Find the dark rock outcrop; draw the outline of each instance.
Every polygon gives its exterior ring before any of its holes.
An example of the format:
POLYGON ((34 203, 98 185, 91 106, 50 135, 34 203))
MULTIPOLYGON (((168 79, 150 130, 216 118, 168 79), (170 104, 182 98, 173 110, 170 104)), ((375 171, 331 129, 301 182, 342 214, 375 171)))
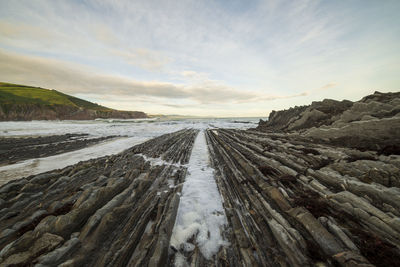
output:
POLYGON ((0 138, 0 165, 5 164, 11 164, 23 160, 50 156, 80 149, 109 139, 115 138, 118 136, 110 136, 94 138, 88 138, 88 134, 66 134, 62 135, 35 137, 17 138, 13 137, 4 138, 0 138))
POLYGON ((350 101, 346 100, 342 101, 338 101, 329 99, 322 100, 324 101, 314 102, 308 106, 304 106, 296 107, 281 111, 273 111, 271 112, 267 121, 261 121, 258 128, 263 130, 282 131, 287 131, 304 129, 312 127, 318 127, 322 125, 331 125, 335 120, 337 115, 342 113, 354 104, 350 101))
MULTIPOLYGON (((399 184, 400 162, 399 156, 384 156, 372 151, 364 152, 354 149, 334 147, 305 140, 283 133, 265 133, 249 130, 245 131, 221 129, 207 131, 213 163, 216 169, 216 179, 223 201, 229 223, 228 238, 232 248, 225 248, 229 266, 399 266, 400 260, 400 190, 399 184)), ((227 259, 217 255, 216 259, 220 264, 227 259)))
POLYGON ((384 93, 376 92, 372 95, 367 96, 357 102, 326 100, 319 102, 314 102, 309 106, 299 107, 292 109, 271 113, 268 122, 261 121, 256 129, 263 132, 280 131, 301 138, 324 144, 354 148, 364 151, 369 150, 377 151, 381 154, 389 155, 392 154, 400 154, 400 92, 396 93, 384 93))
POLYGON ((183 130, 153 139, 135 147, 131 148, 120 154, 82 162, 66 168, 12 181, 0 188, 0 266, 8 266, 165 266, 168 259, 169 242, 179 203, 179 195, 186 172, 186 165, 198 130, 183 130))
MULTIPOLYGON (((400 159, 399 155, 400 133, 400 93, 375 93, 357 102, 326 100, 302 107, 271 113, 269 122, 260 122, 258 129, 244 131, 223 129, 216 129, 207 131, 213 163, 217 170, 216 179, 223 201, 230 226, 227 235, 232 247, 227 249, 229 266, 400 266, 400 159)), ((218 263, 225 259, 217 256, 218 263)))
MULTIPOLYGON (((270 123, 251 130, 209 129, 206 133, 211 162, 227 219, 227 227, 221 230, 226 244, 210 259, 206 259, 195 244, 186 263, 190 266, 337 266, 347 267, 400 266, 400 157, 398 153, 399 93, 384 94, 378 92, 355 103, 324 101, 291 110, 298 117, 291 119, 288 111, 274 113, 270 123)), ((187 129, 158 137, 131 148, 120 154, 84 162, 65 168, 9 182, 0 188, 0 266, 36 264, 42 266, 170 266, 174 248, 168 246, 175 221, 182 187, 197 130, 187 129)))

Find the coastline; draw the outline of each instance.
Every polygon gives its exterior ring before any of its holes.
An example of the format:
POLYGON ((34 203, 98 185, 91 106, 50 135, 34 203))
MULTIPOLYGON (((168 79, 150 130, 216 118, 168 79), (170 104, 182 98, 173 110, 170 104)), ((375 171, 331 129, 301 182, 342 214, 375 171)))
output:
MULTIPOLYGON (((329 266, 395 266, 400 256, 400 156, 396 147, 399 128, 399 96, 376 93, 350 105, 340 112, 330 109, 332 102, 324 101, 296 110, 277 112, 267 122, 261 121, 257 127, 244 129, 213 127, 213 121, 198 121, 180 125, 181 129, 157 136, 117 154, 83 161, 73 165, 11 181, 0 187, 0 233, 0 263, 5 265, 33 263, 47 265, 67 264, 96 266, 133 264, 142 265, 175 266, 188 264, 192 266, 277 266, 281 265, 298 266, 320 265, 329 266), (180 219, 189 234, 180 242, 170 243, 180 204, 182 189, 191 190, 204 173, 215 180, 223 210, 209 211, 217 218, 224 214, 224 223, 214 224, 202 223, 201 217, 185 222, 182 213, 180 219), (201 245, 211 240, 218 240, 223 245, 207 250, 201 245), (204 131, 206 142, 194 144, 199 130, 204 131), (205 149, 209 151, 209 166, 201 155, 205 149), (216 238, 212 228, 218 227, 220 235, 216 238), (191 160, 193 146, 197 156, 191 160), (358 133, 351 127, 359 127, 358 133)), ((215 191, 203 189, 199 201, 214 201, 210 194, 215 191)), ((172 130, 177 124, 163 124, 159 127, 170 125, 172 130)), ((189 200, 195 204, 197 198, 193 195, 189 200)), ((183 210, 188 211, 188 201, 183 210)), ((175 233, 175 239, 182 235, 175 233)))

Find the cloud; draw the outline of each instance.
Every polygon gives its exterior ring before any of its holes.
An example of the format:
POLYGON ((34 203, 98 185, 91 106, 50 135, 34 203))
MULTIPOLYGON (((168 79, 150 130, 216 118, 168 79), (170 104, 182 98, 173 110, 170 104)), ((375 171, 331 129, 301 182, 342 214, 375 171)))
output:
POLYGON ((25 24, 21 23, 11 23, 7 21, 1 21, 0 19, 0 37, 1 39, 10 38, 24 38, 28 37, 33 38, 49 38, 52 34, 45 30, 45 29, 35 26, 25 24))
POLYGON ((178 85, 162 82, 152 82, 140 81, 120 76, 103 74, 99 74, 96 70, 77 64, 57 60, 34 56, 30 56, 7 52, 0 49, 0 79, 6 81, 22 83, 56 89, 62 90, 67 93, 86 93, 105 94, 126 95, 130 96, 139 95, 145 95, 172 98, 181 98, 188 97, 188 94, 178 85))
POLYGON ((296 97, 301 95, 287 96, 271 96, 252 91, 243 91, 232 88, 218 81, 211 80, 201 75, 204 78, 192 84, 176 84, 167 82, 151 81, 140 81, 127 77, 114 75, 100 74, 95 70, 85 66, 47 58, 17 54, 0 49, 0 79, 4 81, 20 83, 29 85, 40 86, 46 88, 58 89, 64 92, 74 94, 118 95, 122 97, 131 96, 151 97, 169 99, 182 99, 192 101, 203 104, 211 104, 244 103, 258 101, 266 101, 284 98, 296 97))
POLYGON ((115 33, 113 29, 106 24, 102 23, 94 23, 89 27, 89 33, 95 37, 104 47, 106 49, 106 53, 112 56, 116 56, 123 60, 130 65, 137 66, 143 69, 151 71, 161 71, 167 64, 171 62, 171 59, 169 58, 161 52, 145 48, 136 48, 128 47, 125 43, 121 41, 119 36, 115 33))
POLYGON ((119 50, 115 49, 111 50, 111 53, 121 58, 129 64, 140 67, 147 70, 153 71, 157 71, 161 70, 164 66, 170 62, 170 59, 159 52, 147 49, 141 48, 135 49, 123 49, 119 50))
POLYGON ((303 96, 305 96, 320 92, 320 91, 324 91, 334 87, 338 86, 338 84, 334 82, 329 82, 331 83, 325 84, 325 85, 318 88, 317 88, 303 92, 303 96))
POLYGON ((276 100, 281 99, 286 99, 305 96, 309 93, 303 92, 298 94, 284 95, 275 95, 262 93, 253 91, 241 90, 234 90, 230 87, 226 85, 221 81, 215 80, 209 78, 210 74, 201 72, 191 71, 186 70, 180 73, 185 79, 191 82, 192 86, 188 87, 197 92, 199 96, 198 99, 200 102, 205 104, 210 103, 220 103, 226 99, 231 99, 233 103, 239 104, 243 103, 260 102, 276 100))
POLYGON ((324 90, 332 88, 337 86, 339 84, 335 83, 331 82, 332 83, 329 83, 319 88, 319 90, 324 90))
POLYGON ((113 46, 117 46, 121 45, 121 43, 118 36, 105 24, 99 23, 93 23, 89 28, 92 33, 96 39, 106 45, 113 46))
POLYGON ((184 108, 192 107, 192 105, 175 104, 162 104, 163 106, 175 108, 181 109, 184 108))
POLYGON ((104 58, 108 57, 113 59, 118 58, 126 63, 152 72, 163 70, 167 64, 173 61, 161 52, 144 48, 135 48, 129 47, 123 43, 110 27, 102 23, 93 23, 86 26, 86 36, 75 36, 62 31, 58 32, 52 31, 42 27, 34 26, 24 23, 0 20, 0 39, 3 43, 13 47, 17 47, 27 49, 31 51, 35 51, 62 54, 58 52, 74 54, 79 57, 85 56, 93 59, 104 58))
POLYGON ((0 19, 0 41, 1 47, 10 47, 21 51, 45 54, 51 54, 59 56, 69 56, 92 58, 98 58, 99 51, 98 47, 94 46, 87 36, 80 36, 76 34, 71 34, 63 30, 59 29, 55 26, 50 28, 48 27, 32 23, 32 25, 22 22, 17 22, 14 20, 8 20, 0 19))
POLYGON ((180 74, 185 77, 191 78, 197 76, 198 74, 198 73, 194 71, 190 71, 189 70, 185 71, 182 71, 180 74))

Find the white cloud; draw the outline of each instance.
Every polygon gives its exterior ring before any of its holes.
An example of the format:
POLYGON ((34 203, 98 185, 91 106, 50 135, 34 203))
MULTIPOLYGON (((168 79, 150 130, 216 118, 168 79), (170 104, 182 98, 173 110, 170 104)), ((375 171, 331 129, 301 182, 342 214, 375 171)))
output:
POLYGON ((73 93, 113 94, 131 96, 150 106, 153 100, 159 107, 167 105, 187 111, 206 110, 215 113, 259 111, 284 108, 288 105, 306 104, 323 97, 332 98, 346 97, 361 98, 371 88, 393 90, 398 84, 400 31, 392 25, 399 24, 398 10, 399 2, 393 1, 383 5, 377 2, 369 2, 359 6, 345 2, 304 0, 294 1, 199 1, 195 0, 173 1, 107 1, 97 0, 75 1, 0 1, 0 46, 3 57, 15 62, 8 66, 1 62, 3 70, 0 77, 5 80, 51 87, 73 93), (53 61, 21 55, 38 55, 59 60, 53 61), (189 109, 190 105, 198 105, 199 110, 189 109), (19 52, 19 56, 9 51, 19 52))
POLYGON ((165 56, 161 53, 156 51, 152 51, 147 49, 139 48, 140 49, 124 50, 112 50, 112 54, 120 57, 129 64, 140 67, 147 70, 154 71, 159 71, 163 69, 167 63, 171 60, 165 56))
POLYGON ((195 83, 183 84, 177 84, 165 82, 151 81, 140 81, 125 77, 108 75, 99 73, 95 70, 84 66, 52 59, 33 56, 27 56, 9 52, 4 50, 0 50, 0 80, 38 86, 61 90, 67 93, 82 94, 111 95, 153 97, 169 99, 184 99, 194 101, 201 104, 207 104, 214 103, 219 104, 255 102, 286 98, 296 97, 302 95, 278 96, 274 96, 262 94, 252 91, 245 91, 236 89, 228 86, 219 81, 211 80, 204 74, 191 73, 190 77, 195 77, 195 83))

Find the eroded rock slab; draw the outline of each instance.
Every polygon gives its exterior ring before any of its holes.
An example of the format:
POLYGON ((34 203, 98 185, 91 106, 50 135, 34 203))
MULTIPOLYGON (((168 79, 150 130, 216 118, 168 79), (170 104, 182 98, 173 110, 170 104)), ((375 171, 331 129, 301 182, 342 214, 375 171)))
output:
POLYGON ((115 138, 118 136, 111 136, 94 138, 90 138, 85 134, 66 134, 64 135, 58 135, 38 137, 33 137, 15 138, 17 137, 0 138, 0 165, 11 164, 23 160, 50 156, 80 149, 109 139, 115 138))
POLYGON ((217 183, 222 196, 231 232, 228 236, 234 253, 228 259, 229 265, 236 266, 395 266, 400 265, 400 216, 398 174, 400 170, 400 158, 396 155, 383 155, 376 151, 362 151, 345 147, 317 143, 310 139, 288 133, 231 130, 227 129, 215 129, 207 131, 212 158, 217 171, 217 183))
POLYGON ((65 168, 13 181, 0 188, 0 266, 24 265, 57 266, 164 266, 168 260, 169 242, 179 203, 179 194, 186 172, 186 165, 198 130, 183 130, 153 139, 115 155, 87 161, 65 168))
POLYGON ((384 93, 376 92, 373 94, 365 97, 359 101, 355 102, 347 101, 337 101, 328 99, 318 102, 314 102, 308 106, 297 107, 281 111, 273 111, 269 116, 269 121, 260 121, 259 125, 257 129, 263 132, 284 132, 292 135, 298 138, 302 138, 323 144, 346 147, 364 151, 369 150, 377 151, 380 154, 388 155, 395 154, 400 155, 400 92, 392 93, 384 93))

